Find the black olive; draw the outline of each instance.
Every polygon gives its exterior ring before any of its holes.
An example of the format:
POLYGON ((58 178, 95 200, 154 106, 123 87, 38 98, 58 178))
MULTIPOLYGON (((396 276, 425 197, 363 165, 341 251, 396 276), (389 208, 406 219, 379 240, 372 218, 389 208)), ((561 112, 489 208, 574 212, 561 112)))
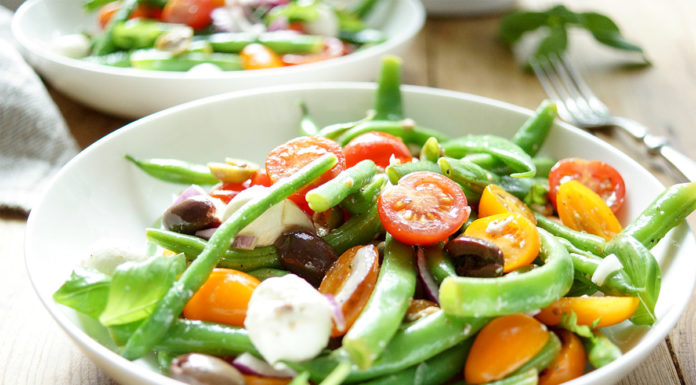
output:
POLYGON ((220 220, 215 216, 216 212, 216 205, 206 196, 194 196, 185 199, 173 205, 167 209, 163 215, 162 222, 163 226, 168 230, 180 233, 189 234, 194 234, 196 231, 213 227, 219 226, 220 220))
POLYGON ((447 242, 445 249, 451 256, 457 274, 461 276, 476 277, 495 277, 502 276, 504 260, 502 251, 494 244, 486 240, 465 236, 459 236, 447 242))
POLYGON ((170 369, 170 375, 177 380, 193 385, 245 385, 246 381, 240 372, 234 367, 220 358, 203 354, 193 353, 189 353, 177 357, 171 362, 170 369))
POLYGON ((321 238, 312 233, 304 231, 291 231, 281 235, 274 243, 277 249, 282 263, 287 270, 298 275, 306 280, 317 288, 326 273, 338 257, 332 247, 321 238))

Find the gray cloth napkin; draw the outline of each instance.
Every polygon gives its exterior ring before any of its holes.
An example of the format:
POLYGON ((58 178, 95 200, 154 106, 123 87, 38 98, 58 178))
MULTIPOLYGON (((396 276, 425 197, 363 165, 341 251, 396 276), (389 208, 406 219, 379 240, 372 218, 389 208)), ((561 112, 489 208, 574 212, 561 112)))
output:
POLYGON ((37 75, 24 60, 13 44, 10 32, 10 24, 12 13, 0 5, 0 211, 9 210, 28 213, 60 167, 78 152, 78 147, 57 108, 37 75))

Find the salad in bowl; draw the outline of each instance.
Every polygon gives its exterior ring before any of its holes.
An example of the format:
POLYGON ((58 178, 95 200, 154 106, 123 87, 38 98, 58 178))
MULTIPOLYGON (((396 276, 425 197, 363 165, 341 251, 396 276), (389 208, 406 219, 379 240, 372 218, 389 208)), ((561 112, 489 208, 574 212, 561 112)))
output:
MULTIPOLYGON (((148 240, 147 252, 129 250, 125 243, 102 240, 91 247, 69 278, 53 294, 53 300, 78 312, 108 333, 112 350, 127 360, 148 359, 166 375, 190 383, 277 384, 340 384, 543 383, 615 381, 610 375, 629 371, 627 357, 646 356, 645 340, 657 342, 675 321, 684 303, 672 304, 667 312, 661 290, 675 291, 673 275, 677 260, 652 256, 658 242, 696 208, 696 183, 676 184, 646 202, 632 200, 621 170, 603 161, 577 157, 555 158, 540 152, 545 142, 557 140, 554 103, 544 102, 513 134, 471 133, 454 137, 406 118, 399 78, 399 59, 385 58, 372 110, 359 120, 318 125, 306 107, 298 125, 299 137, 281 141, 257 164, 241 152, 206 164, 167 158, 147 158, 125 154, 132 177, 148 175, 163 185, 178 184, 176 197, 160 206, 147 229, 134 229, 148 240), (632 334, 640 340, 635 347, 627 341, 632 334)), ((30 219, 30 231, 39 225, 30 219)), ((251 141, 254 135, 235 138, 251 141)))

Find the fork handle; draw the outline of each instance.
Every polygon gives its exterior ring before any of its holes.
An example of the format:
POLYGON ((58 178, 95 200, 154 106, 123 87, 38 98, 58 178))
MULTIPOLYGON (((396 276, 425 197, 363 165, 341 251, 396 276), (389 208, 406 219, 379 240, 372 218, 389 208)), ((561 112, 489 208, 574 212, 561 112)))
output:
POLYGON ((612 120, 613 125, 622 129, 634 138, 643 142, 651 155, 659 155, 669 163, 673 168, 684 176, 689 181, 696 181, 696 163, 690 158, 672 147, 668 142, 667 138, 650 134, 647 128, 641 124, 632 120, 624 118, 617 117, 612 120))

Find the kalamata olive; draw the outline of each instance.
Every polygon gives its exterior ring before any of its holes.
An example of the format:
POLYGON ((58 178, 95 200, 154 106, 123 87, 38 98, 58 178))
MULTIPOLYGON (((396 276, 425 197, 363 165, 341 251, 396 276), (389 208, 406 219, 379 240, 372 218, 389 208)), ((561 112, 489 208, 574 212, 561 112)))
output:
POLYGON ((170 369, 170 375, 177 380, 193 385, 246 385, 246 381, 240 372, 234 367, 222 359, 209 355, 194 353, 189 353, 177 357, 171 362, 170 369))
POLYGON ((313 286, 318 287, 325 274, 338 257, 332 247, 321 238, 312 233, 304 231, 291 231, 283 234, 274 242, 282 263, 286 269, 294 273, 308 281, 313 286))
POLYGON ((187 198, 173 205, 167 209, 163 215, 162 222, 163 226, 168 230, 186 234, 194 234, 196 231, 217 226, 221 223, 216 214, 216 205, 206 196, 200 195, 187 198))
POLYGON ((332 230, 339 227, 340 225, 344 223, 344 214, 342 209, 338 206, 334 206, 328 210, 321 212, 315 212, 312 217, 313 222, 316 230, 317 235, 322 237, 328 234, 332 230))
POLYGON ((503 275, 503 265, 504 261, 502 251, 494 244, 486 240, 465 236, 459 236, 447 242, 445 249, 451 256, 457 274, 461 276, 476 277, 497 277, 503 275))

